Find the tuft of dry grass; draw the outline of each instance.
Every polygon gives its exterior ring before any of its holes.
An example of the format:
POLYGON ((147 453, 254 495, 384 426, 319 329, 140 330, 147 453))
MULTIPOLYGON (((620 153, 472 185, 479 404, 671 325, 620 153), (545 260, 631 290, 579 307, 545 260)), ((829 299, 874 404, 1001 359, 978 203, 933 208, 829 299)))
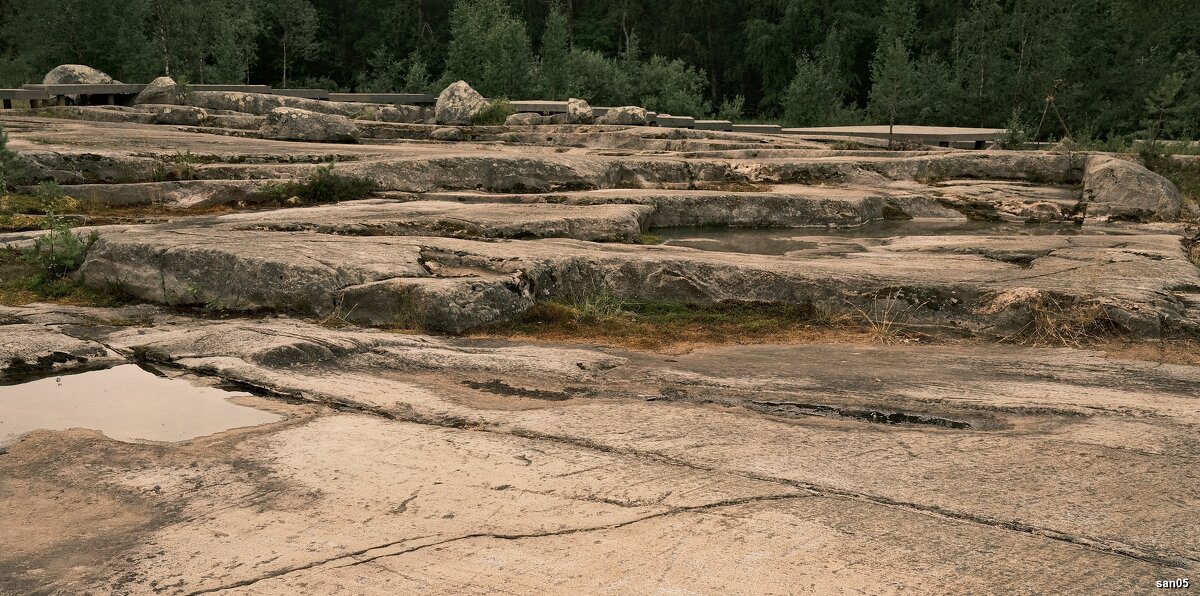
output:
POLYGON ((1019 330, 1005 337, 1003 341, 1032 346, 1053 346, 1080 347, 1103 340, 1116 334, 1121 328, 1109 315, 1104 305, 1093 302, 1079 302, 1061 299, 1045 294, 1039 294, 1025 304, 1031 315, 1030 321, 1019 330))
POLYGON ((850 317, 812 304, 771 304, 751 302, 725 302, 713 304, 693 304, 681 301, 623 301, 602 294, 570 301, 557 300, 540 302, 516 320, 470 331, 469 337, 522 339, 570 343, 583 342, 635 349, 675 353, 703 345, 782 343, 871 343, 872 332, 860 326, 850 317))
POLYGON ((904 300, 898 290, 882 298, 878 296, 874 297, 869 307, 864 308, 848 300, 845 303, 858 314, 864 327, 869 330, 873 343, 888 344, 911 338, 905 331, 914 311, 925 306, 929 302, 911 303, 904 300))

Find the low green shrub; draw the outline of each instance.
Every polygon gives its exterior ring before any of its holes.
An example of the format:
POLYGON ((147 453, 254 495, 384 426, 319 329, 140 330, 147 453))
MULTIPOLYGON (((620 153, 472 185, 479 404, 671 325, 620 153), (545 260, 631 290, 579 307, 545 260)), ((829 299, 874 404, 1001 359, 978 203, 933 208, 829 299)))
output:
POLYGON ((472 117, 472 123, 476 125, 503 125, 509 115, 515 114, 516 110, 508 100, 504 98, 499 98, 490 102, 488 106, 472 117))
POLYGON ((36 265, 38 283, 49 283, 65 277, 79 268, 82 264, 87 253, 99 236, 93 231, 87 238, 74 232, 66 221, 58 217, 53 213, 47 213, 44 226, 49 232, 45 235, 36 239, 27 257, 36 265))
POLYGON ((363 198, 374 192, 377 186, 372 179, 342 174, 335 171, 335 164, 318 167, 305 181, 267 186, 259 192, 267 198, 279 202, 285 202, 294 197, 304 204, 330 203, 363 198))

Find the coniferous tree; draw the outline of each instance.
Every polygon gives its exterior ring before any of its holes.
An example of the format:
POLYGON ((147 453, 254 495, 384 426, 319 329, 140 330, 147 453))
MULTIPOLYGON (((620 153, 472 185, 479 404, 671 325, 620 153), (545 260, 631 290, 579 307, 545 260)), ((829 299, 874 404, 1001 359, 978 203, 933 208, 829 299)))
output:
POLYGON ((901 39, 895 38, 877 53, 871 67, 871 107, 873 112, 885 118, 889 126, 889 143, 898 114, 904 106, 913 80, 912 67, 910 63, 908 50, 901 39))
POLYGON ((889 140, 898 116, 914 103, 915 90, 913 86, 914 78, 913 67, 910 60, 909 44, 915 32, 915 3, 911 0, 887 0, 879 31, 878 44, 870 65, 871 83, 869 109, 876 117, 887 121, 889 128, 889 140))
POLYGON ((560 3, 555 2, 552 6, 547 17, 540 50, 540 85, 543 95, 548 99, 566 99, 570 83, 568 63, 568 26, 566 16, 560 3))
POLYGON ((843 64, 844 32, 835 26, 830 32, 816 54, 811 56, 806 51, 796 59, 795 74, 783 94, 784 119, 788 124, 796 126, 819 126, 835 124, 854 119, 844 102, 850 87, 843 64))

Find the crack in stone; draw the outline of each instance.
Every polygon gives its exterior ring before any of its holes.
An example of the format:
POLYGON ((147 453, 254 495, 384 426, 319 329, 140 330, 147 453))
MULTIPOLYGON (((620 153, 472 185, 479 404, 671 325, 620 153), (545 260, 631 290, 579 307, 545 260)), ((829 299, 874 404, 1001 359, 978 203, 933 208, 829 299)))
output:
MULTIPOLYGON (((807 493, 786 493, 729 499, 698 505, 678 507, 642 516, 622 522, 541 532, 513 533, 478 532, 420 545, 394 552, 375 555, 332 568, 338 569, 351 567, 368 563, 384 558, 395 557, 446 544, 479 538, 488 538, 513 541, 531 538, 551 537, 623 528, 641 522, 669 516, 760 502, 780 501, 815 496, 807 493)), ((249 586, 257 583, 367 554, 374 551, 391 547, 414 540, 410 538, 395 541, 275 571, 256 577, 217 587, 190 592, 186 596, 196 596, 249 586)))
MULTIPOLYGON (((712 473, 725 474, 763 482, 779 484, 806 491, 808 495, 847 499, 927 514, 933 516, 1032 535, 1070 544, 1094 551, 1176 569, 1187 569, 1200 563, 1200 559, 1179 555, 1165 555, 1143 551, 1135 547, 1098 538, 1072 534, 1031 524, 948 509, 937 505, 916 503, 868 493, 848 490, 797 480, 704 465, 663 454, 611 446, 583 438, 556 435, 515 427, 504 429, 455 419, 439 419, 420 415, 411 409, 399 414, 385 409, 348 400, 329 397, 321 400, 302 395, 293 395, 262 385, 243 380, 236 381, 257 386, 265 396, 286 400, 298 399, 327 406, 335 410, 362 413, 396 421, 552 442, 607 453, 635 457, 668 465, 712 473)), ((170 361, 161 364, 184 369, 192 373, 230 380, 218 372, 195 370, 170 361)), ((494 535, 485 533, 464 536, 450 541, 478 537, 490 537, 514 539, 539 535, 494 535)), ((322 561, 260 578, 252 582, 320 565, 329 561, 322 561)), ((332 559, 354 556, 403 542, 399 541, 332 559)), ((250 585, 238 584, 192 593, 200 594, 250 585)), ((677 508, 650 517, 687 511, 683 508, 677 508)), ((577 533, 582 529, 558 531, 560 533, 577 533)), ((608 529, 607 525, 593 529, 608 529)), ((723 506, 719 503, 708 507, 723 506)), ((431 545, 411 549, 418 550, 431 545)))

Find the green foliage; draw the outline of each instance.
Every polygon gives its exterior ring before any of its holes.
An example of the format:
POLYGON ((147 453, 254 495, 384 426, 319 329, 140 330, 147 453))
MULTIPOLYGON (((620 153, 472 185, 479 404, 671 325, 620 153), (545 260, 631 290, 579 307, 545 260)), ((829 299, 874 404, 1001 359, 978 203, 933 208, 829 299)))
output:
POLYGON ((782 99, 785 123, 792 126, 821 126, 835 124, 844 119, 843 115, 846 111, 835 73, 830 71, 827 64, 820 60, 815 60, 806 55, 801 55, 796 62, 795 68, 796 74, 786 88, 782 99))
POLYGON ((411 93, 434 92, 433 76, 429 70, 428 65, 424 59, 420 50, 415 50, 407 60, 407 69, 405 73, 403 86, 401 88, 402 91, 411 93))
POLYGON ((515 114, 517 111, 506 98, 499 98, 491 101, 484 109, 472 117, 472 123, 476 125, 503 125, 509 115, 515 114))
POLYGON ((627 63, 618 59, 605 56, 599 52, 589 50, 573 49, 568 54, 569 70, 571 74, 568 84, 569 96, 583 98, 593 105, 627 105, 633 101, 632 78, 637 73, 631 73, 627 63))
POLYGON ((781 100, 785 122, 794 126, 815 126, 843 124, 858 120, 855 110, 846 105, 846 97, 850 91, 849 76, 844 57, 846 43, 844 30, 834 26, 814 55, 803 51, 795 61, 795 74, 785 89, 781 100))
MULTIPOLYGON (((615 0, 571 0, 557 17, 554 1, 470 0, 431 2, 427 0, 131 0, 109 3, 86 0, 0 0, 0 88, 38 82, 46 71, 63 62, 89 64, 125 81, 147 81, 165 71, 196 83, 279 82, 285 68, 289 87, 300 81, 340 89, 430 91, 425 82, 465 78, 486 95, 516 98, 561 97, 563 72, 567 93, 598 105, 642 103, 644 97, 670 104, 668 110, 703 117, 703 102, 744 96, 743 112, 750 118, 770 121, 781 115, 811 124, 859 120, 860 107, 872 104, 872 122, 889 122, 891 111, 871 84, 873 66, 896 38, 907 48, 913 83, 896 110, 896 121, 938 125, 1003 127, 1015 107, 1036 125, 1049 93, 1077 140, 1085 127, 1097 141, 1136 133, 1157 139, 1196 138, 1200 133, 1200 62, 1193 44, 1200 35, 1195 3, 1188 0, 1083 2, 1071 0, 872 1, 742 0, 694 3, 615 0), (703 74, 696 86, 668 79, 669 89, 684 89, 684 101, 657 90, 651 55, 703 74), (1151 113, 1146 100, 1157 106, 1181 78, 1182 87, 1169 108, 1151 113), (825 61, 825 43, 838 37, 835 66, 825 61), (530 53, 530 38, 540 41, 538 60, 530 53)), ((1051 111, 1038 141, 1063 135, 1063 128, 1051 111)))
POLYGON ((568 97, 570 82, 570 73, 568 61, 568 51, 569 36, 567 19, 560 2, 554 2, 546 20, 546 27, 541 39, 539 68, 540 88, 545 99, 561 100, 568 97))
POLYGON ((670 60, 662 56, 655 55, 641 66, 634 80, 635 96, 640 100, 638 103, 649 110, 664 114, 691 115, 699 116, 710 113, 711 105, 703 96, 707 80, 704 72, 686 64, 681 60, 670 60))
POLYGON ((1001 147, 1008 150, 1019 150, 1025 147, 1029 140, 1030 133, 1029 126, 1021 117, 1021 110, 1018 108, 1014 108, 1007 124, 1005 132, 999 140, 1001 147))
POLYGON ((444 81, 465 80, 484 96, 514 96, 528 94, 532 80, 532 55, 529 38, 524 23, 513 16, 505 0, 457 0, 451 15, 451 41, 447 53, 444 81))
POLYGON ((359 76, 357 86, 360 91, 371 93, 392 93, 396 92, 425 93, 433 91, 432 77, 420 51, 415 51, 405 60, 396 60, 390 52, 383 48, 377 48, 368 63, 368 70, 359 76))
POLYGON ((281 70, 281 86, 285 88, 289 86, 289 73, 296 62, 312 58, 316 55, 320 47, 317 35, 320 24, 318 14, 309 0, 264 0, 264 14, 268 28, 280 51, 279 62, 281 70))
POLYGON ((872 83, 869 108, 874 115, 892 125, 914 95, 912 87, 913 71, 909 59, 909 53, 902 40, 893 39, 881 48, 871 66, 871 79, 872 83))
POLYGON ((307 205, 338 202, 363 198, 374 192, 377 186, 373 180, 355 176, 340 174, 335 171, 335 164, 329 164, 315 169, 305 181, 267 186, 259 192, 268 199, 283 203, 307 205))
POLYGON ((745 98, 741 95, 738 95, 733 98, 724 100, 721 104, 716 113, 716 118, 735 122, 741 119, 744 111, 745 98))
POLYGON ((63 278, 78 269, 90 248, 99 237, 94 231, 86 238, 73 232, 68 222, 49 212, 45 217, 44 226, 48 233, 36 239, 29 255, 30 260, 36 265, 38 283, 48 283, 63 278))

